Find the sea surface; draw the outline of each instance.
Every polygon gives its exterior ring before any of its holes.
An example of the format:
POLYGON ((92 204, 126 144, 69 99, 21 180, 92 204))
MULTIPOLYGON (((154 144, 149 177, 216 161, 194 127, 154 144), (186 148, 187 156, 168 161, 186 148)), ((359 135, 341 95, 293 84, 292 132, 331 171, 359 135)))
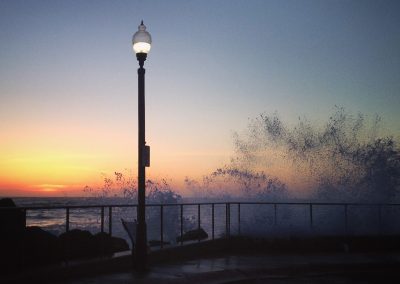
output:
MULTIPOLYGON (((180 205, 170 206, 163 206, 162 215, 160 206, 146 207, 146 217, 148 240, 160 240, 162 232, 164 241, 168 241, 172 245, 176 244, 176 239, 181 233, 201 227, 208 233, 209 239, 214 235, 215 239, 228 233, 232 235, 281 236, 289 237, 295 235, 341 235, 345 234, 356 235, 400 234, 400 206, 387 206, 380 208, 373 206, 348 206, 346 213, 343 205, 333 205, 325 206, 315 205, 312 209, 312 218, 310 218, 310 207, 306 205, 278 205, 275 209, 274 205, 248 205, 242 204, 239 209, 238 204, 231 204, 228 214, 226 204, 216 204, 213 213, 211 205, 185 205, 181 213, 180 205)), ((18 206, 31 207, 55 207, 95 205, 104 206, 104 221, 103 230, 108 233, 111 227, 112 236, 124 238, 130 243, 129 237, 122 225, 121 220, 133 221, 137 219, 137 212, 136 207, 112 207, 111 217, 108 205, 135 205, 134 201, 122 198, 65 197, 55 198, 29 198, 19 197, 13 199, 18 206)), ((55 235, 59 235, 66 231, 66 208, 59 209, 33 209, 27 210, 27 226, 37 226, 55 235)), ((101 208, 70 208, 69 213, 69 230, 78 229, 87 230, 94 234, 101 231, 101 208)), ((183 199, 182 203, 200 202, 205 200, 183 199)))
MULTIPOLYGON (((109 198, 75 197, 70 198, 62 197, 35 198, 19 197, 12 198, 17 206, 26 207, 51 207, 82 206, 93 205, 104 206, 104 217, 103 230, 108 233, 110 229, 110 220, 112 235, 126 239, 130 243, 129 237, 122 225, 121 220, 133 221, 137 219, 137 212, 136 207, 120 207, 116 206, 112 207, 111 218, 110 217, 109 205, 132 205, 137 204, 131 200, 122 198, 109 198)), ((66 231, 66 223, 67 211, 65 207, 58 209, 31 209, 27 210, 27 226, 37 226, 55 235, 59 235, 66 231)), ((87 230, 94 234, 101 231, 101 207, 94 208, 69 208, 69 230, 76 229, 87 230)), ((199 213, 199 209, 197 205, 184 205, 182 213, 182 218, 183 232, 198 228, 199 224, 199 214, 200 212, 200 225, 212 238, 211 205, 202 205, 199 213)), ((170 242, 172 244, 176 244, 176 237, 180 236, 181 230, 181 219, 180 206, 164 206, 163 211, 163 239, 170 242)), ((146 220, 149 240, 161 240, 161 213, 160 206, 153 206, 146 209, 146 220)), ((226 233, 226 205, 215 205, 214 212, 214 236, 217 237, 226 233)), ((195 201, 192 199, 187 199, 182 201, 188 203, 195 201)), ((234 226, 234 220, 230 226, 234 226)), ((235 213, 235 209, 230 209, 235 213)))

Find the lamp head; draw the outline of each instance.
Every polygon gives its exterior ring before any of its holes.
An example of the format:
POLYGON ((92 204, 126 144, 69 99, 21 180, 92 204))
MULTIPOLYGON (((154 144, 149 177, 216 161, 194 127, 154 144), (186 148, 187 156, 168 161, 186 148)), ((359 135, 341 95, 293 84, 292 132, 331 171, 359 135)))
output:
POLYGON ((138 31, 133 35, 132 42, 134 52, 137 54, 143 53, 146 54, 150 51, 152 42, 151 35, 146 31, 146 27, 143 23, 143 19, 138 27, 138 31))

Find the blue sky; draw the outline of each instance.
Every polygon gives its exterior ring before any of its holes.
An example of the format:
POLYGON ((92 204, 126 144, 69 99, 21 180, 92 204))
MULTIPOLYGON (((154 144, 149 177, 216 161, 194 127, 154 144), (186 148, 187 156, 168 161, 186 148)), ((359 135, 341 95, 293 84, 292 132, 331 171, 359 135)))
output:
POLYGON ((152 166, 149 170, 150 176, 183 180, 184 176, 200 176, 228 161, 233 152, 232 132, 244 130, 249 120, 264 112, 271 113, 277 111, 284 120, 295 121, 299 115, 318 121, 327 118, 337 104, 354 113, 381 114, 388 131, 398 136, 400 132, 400 15, 400 1, 165 1, 0 1, 0 125, 3 151, 9 159, 2 164, 7 179, 18 166, 11 167, 9 161, 21 156, 40 157, 44 154, 52 156, 68 156, 68 162, 93 176, 103 171, 135 167, 137 138, 137 63, 131 47, 131 38, 142 18, 153 38, 152 49, 146 62, 146 91, 147 141, 152 147, 152 166))

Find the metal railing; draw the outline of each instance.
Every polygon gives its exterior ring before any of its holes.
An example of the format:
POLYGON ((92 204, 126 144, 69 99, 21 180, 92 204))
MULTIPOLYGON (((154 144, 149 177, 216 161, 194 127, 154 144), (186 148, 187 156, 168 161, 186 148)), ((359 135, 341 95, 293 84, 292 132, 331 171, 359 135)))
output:
MULTIPOLYGON (((272 220, 270 220, 273 227, 277 228, 279 224, 279 214, 285 212, 283 206, 301 207, 307 211, 308 226, 311 231, 317 228, 315 212, 319 207, 342 207, 343 211, 343 215, 344 235, 349 234, 349 213, 350 209, 366 207, 373 208, 377 214, 377 226, 379 235, 382 231, 383 211, 388 208, 393 207, 400 208, 400 204, 396 203, 387 204, 375 203, 332 203, 310 202, 204 202, 202 203, 159 204, 147 204, 146 208, 150 209, 158 208, 159 216, 154 214, 152 223, 154 223, 154 217, 160 219, 158 224, 150 224, 152 227, 159 226, 159 246, 163 249, 165 237, 165 222, 167 217, 165 215, 166 208, 174 208, 179 217, 173 221, 179 224, 178 236, 180 236, 179 244, 183 245, 184 241, 183 237, 185 233, 185 216, 184 209, 192 207, 191 215, 197 222, 197 224, 190 224, 199 230, 202 228, 202 208, 207 207, 211 211, 205 221, 211 228, 211 239, 213 240, 218 237, 230 237, 232 234, 232 225, 236 222, 236 235, 243 235, 243 226, 250 220, 245 218, 243 210, 249 207, 253 209, 257 206, 267 206, 272 207, 272 220), (217 237, 216 226, 216 221, 225 219, 225 225, 222 231, 219 225, 219 234, 217 237), (216 207, 224 208, 224 217, 220 215, 216 216, 215 212, 216 207), (235 209, 236 216, 232 215, 232 209, 235 209)), ((100 209, 100 232, 105 232, 105 212, 108 208, 108 227, 107 232, 113 236, 113 209, 118 208, 130 208, 137 209, 137 204, 106 204, 104 205, 87 205, 24 207, 8 208, 0 208, 0 212, 6 210, 23 210, 26 223, 27 212, 39 210, 65 210, 65 231, 69 232, 71 223, 70 219, 71 211, 77 209, 100 209)), ((253 212, 253 216, 259 216, 262 212, 253 212)), ((198 241, 202 241, 199 237, 198 241)))
MULTIPOLYGON (((362 219, 367 222, 369 227, 376 227, 372 234, 380 235, 393 234, 400 235, 400 204, 342 203, 296 202, 205 202, 201 203, 159 204, 147 204, 146 208, 147 222, 147 233, 154 239, 148 238, 148 240, 155 240, 156 249, 163 249, 166 244, 182 246, 186 243, 199 242, 203 240, 213 240, 221 238, 229 238, 234 235, 241 236, 251 236, 255 229, 257 237, 275 236, 283 233, 298 236, 294 226, 284 226, 291 208, 297 208, 297 211, 293 213, 296 225, 300 225, 303 234, 305 232, 312 236, 318 235, 317 231, 321 225, 321 220, 327 219, 328 225, 332 226, 332 220, 321 215, 319 211, 329 208, 338 214, 333 220, 341 226, 337 235, 346 237, 354 234, 354 229, 362 219), (200 236, 189 239, 184 238, 185 234, 196 229, 205 231, 207 236, 200 236), (369 212, 359 213, 358 219, 354 217, 357 210, 367 208, 369 212)), ((104 204, 98 205, 44 206, 37 206, 6 208, 0 208, 0 214, 8 210, 18 210, 24 217, 25 226, 30 225, 29 212, 44 213, 40 210, 50 211, 47 217, 60 216, 65 219, 63 231, 68 232, 79 222, 71 222, 74 216, 96 214, 96 231, 107 232, 111 237, 115 230, 118 236, 127 239, 127 235, 122 228, 119 232, 116 222, 119 218, 118 214, 124 212, 125 216, 132 220, 137 216, 137 204, 104 204), (51 210, 66 210, 61 215, 51 210)), ((69 254, 68 241, 64 245, 63 260, 66 265, 75 258, 69 254)), ((24 244, 22 243, 19 257, 21 268, 26 266, 26 256, 24 244)), ((121 228, 123 223, 117 222, 121 228)))

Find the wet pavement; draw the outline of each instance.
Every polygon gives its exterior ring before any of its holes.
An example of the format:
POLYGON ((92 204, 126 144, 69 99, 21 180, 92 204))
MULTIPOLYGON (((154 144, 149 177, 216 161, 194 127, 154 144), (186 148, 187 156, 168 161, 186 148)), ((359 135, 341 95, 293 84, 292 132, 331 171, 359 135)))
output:
POLYGON ((354 254, 336 253, 334 254, 322 254, 296 255, 292 254, 272 255, 233 255, 222 257, 183 261, 178 263, 153 265, 146 273, 142 274, 131 272, 122 272, 99 276, 82 278, 75 280, 59 282, 65 284, 114 283, 221 283, 335 283, 400 283, 400 277, 398 273, 400 269, 400 254, 394 253, 354 254))

